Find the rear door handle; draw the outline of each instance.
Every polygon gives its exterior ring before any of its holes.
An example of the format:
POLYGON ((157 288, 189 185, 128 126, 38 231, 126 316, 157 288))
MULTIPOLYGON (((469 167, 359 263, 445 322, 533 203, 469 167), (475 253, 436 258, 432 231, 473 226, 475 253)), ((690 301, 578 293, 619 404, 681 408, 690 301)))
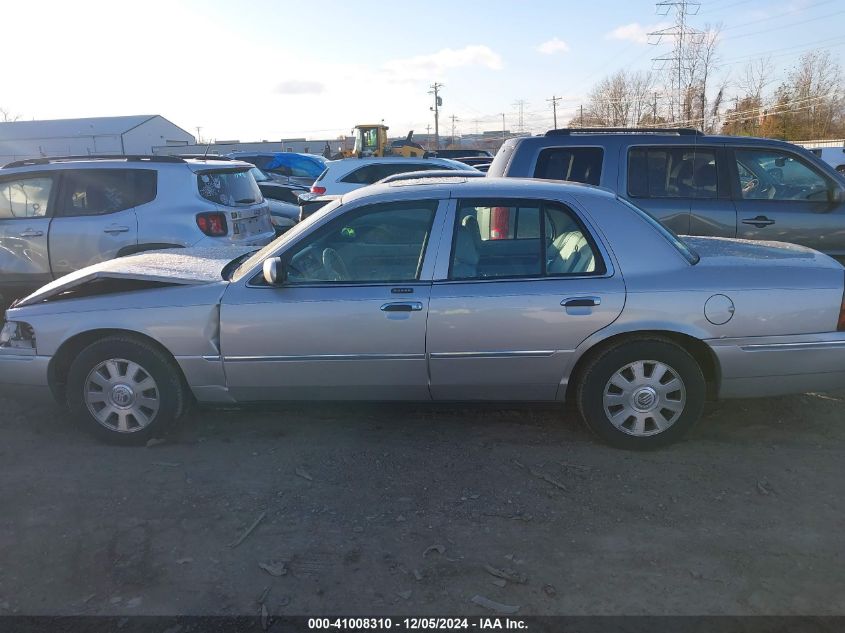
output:
POLYGON ((565 299, 561 302, 561 306, 568 308, 581 307, 595 307, 601 305, 601 298, 592 296, 588 297, 574 297, 565 299))
POLYGON ((27 229, 18 235, 21 237, 26 238, 31 237, 40 237, 44 235, 43 231, 31 229, 27 229))
POLYGON ((110 234, 116 234, 128 232, 130 230, 129 227, 123 226, 111 226, 104 229, 104 232, 110 234))
POLYGON ((751 219, 746 219, 742 220, 742 224, 751 225, 757 228, 763 228, 767 226, 775 224, 775 221, 764 216, 758 216, 751 219))
POLYGON ((421 311, 423 306, 421 302, 411 301, 413 302, 395 302, 383 304, 380 309, 385 312, 404 312, 421 311))

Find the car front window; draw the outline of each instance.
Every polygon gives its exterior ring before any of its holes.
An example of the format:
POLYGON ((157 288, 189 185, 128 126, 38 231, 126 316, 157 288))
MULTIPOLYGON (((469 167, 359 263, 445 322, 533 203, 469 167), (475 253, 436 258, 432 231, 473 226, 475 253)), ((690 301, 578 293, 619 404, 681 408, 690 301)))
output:
POLYGON ((245 260, 236 268, 231 276, 230 280, 236 282, 243 278, 253 269, 262 264, 264 260, 276 254, 281 247, 288 242, 295 239, 304 232, 315 222, 341 205, 341 200, 337 199, 329 203, 310 216, 295 225, 278 238, 252 254, 249 258, 245 260))

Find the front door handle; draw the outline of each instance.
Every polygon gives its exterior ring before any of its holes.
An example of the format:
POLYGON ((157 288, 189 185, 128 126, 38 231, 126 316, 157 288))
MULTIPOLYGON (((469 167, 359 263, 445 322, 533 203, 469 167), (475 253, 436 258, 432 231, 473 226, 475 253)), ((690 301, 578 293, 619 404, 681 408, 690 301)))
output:
POLYGON ((130 230, 129 227, 123 226, 110 226, 105 228, 103 232, 105 233, 112 234, 116 235, 116 234, 128 232, 130 230))
POLYGON ((383 304, 380 309, 385 312, 404 312, 421 311, 423 306, 421 302, 411 301, 413 302, 395 302, 383 304))
POLYGON ((595 307, 601 305, 601 297, 590 296, 588 297, 573 297, 565 299, 561 302, 561 306, 568 308, 581 307, 595 307))
POLYGON ((36 230, 29 228, 19 234, 19 237, 27 238, 32 237, 40 237, 44 235, 44 231, 36 230))
POLYGON ((742 224, 751 225, 757 228, 763 228, 775 224, 775 221, 765 216, 758 216, 751 219, 746 219, 742 220, 742 224))

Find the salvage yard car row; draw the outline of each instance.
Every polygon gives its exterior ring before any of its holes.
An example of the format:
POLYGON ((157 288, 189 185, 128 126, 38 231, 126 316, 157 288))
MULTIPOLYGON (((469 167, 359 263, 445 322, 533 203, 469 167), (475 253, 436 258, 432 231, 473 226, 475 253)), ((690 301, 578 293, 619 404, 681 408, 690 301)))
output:
POLYGON ((827 227, 821 245, 838 257, 845 183, 836 172, 774 142, 744 141, 735 152, 729 139, 676 131, 654 133, 562 131, 507 142, 490 167, 491 174, 586 181, 608 189, 523 178, 490 178, 447 160, 422 159, 423 172, 413 159, 350 159, 328 163, 316 186, 342 161, 345 175, 382 164, 414 172, 342 194, 274 240, 272 214, 252 164, 214 158, 111 157, 91 160, 41 159, 12 167, 0 183, 47 178, 48 193, 27 184, 7 197, 19 228, 44 218, 45 260, 52 263, 52 222, 89 217, 109 237, 120 213, 132 211, 137 232, 172 221, 178 230, 105 256, 89 248, 88 258, 122 257, 70 272, 39 289, 8 311, 0 340, 0 382, 48 386, 84 427, 110 442, 138 443, 162 432, 194 401, 211 405, 310 399, 358 400, 575 402, 588 426, 605 441, 624 448, 650 448, 678 440, 700 416, 705 399, 758 396, 836 389, 845 385, 845 269, 832 258, 804 246, 708 237, 679 237, 666 226, 719 233, 731 214, 747 225, 744 215, 796 242, 809 240, 811 222, 827 227), (160 183, 190 181, 193 200, 166 214, 162 185, 144 188, 144 172, 168 174, 160 183), (112 189, 78 191, 67 183, 88 173, 124 178, 129 192, 116 203, 112 189), (728 155, 751 172, 749 178, 731 186, 728 155), (804 213, 804 231, 786 232, 782 213, 804 213), (168 246, 191 246, 200 241, 215 248, 143 252, 168 246), (195 243, 166 241, 171 234, 190 235, 195 243), (194 206, 199 199, 215 205, 206 212, 194 206))

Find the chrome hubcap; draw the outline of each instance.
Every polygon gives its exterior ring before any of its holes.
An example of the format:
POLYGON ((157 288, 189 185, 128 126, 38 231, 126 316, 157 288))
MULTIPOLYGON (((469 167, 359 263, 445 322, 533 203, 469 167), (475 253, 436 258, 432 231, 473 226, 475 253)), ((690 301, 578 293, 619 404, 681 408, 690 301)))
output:
POLYGON ((670 366, 657 361, 636 361, 615 372, 605 386, 603 397, 604 411, 610 421, 617 429, 630 435, 643 436, 655 435, 664 431, 674 424, 683 412, 686 401, 685 386, 679 374, 670 366))
POLYGON ((149 373, 137 363, 123 359, 111 359, 99 363, 89 374, 84 385, 84 397, 88 409, 98 422, 109 430, 125 433, 137 432, 148 426, 155 418, 160 406, 160 394, 155 381, 149 373))

